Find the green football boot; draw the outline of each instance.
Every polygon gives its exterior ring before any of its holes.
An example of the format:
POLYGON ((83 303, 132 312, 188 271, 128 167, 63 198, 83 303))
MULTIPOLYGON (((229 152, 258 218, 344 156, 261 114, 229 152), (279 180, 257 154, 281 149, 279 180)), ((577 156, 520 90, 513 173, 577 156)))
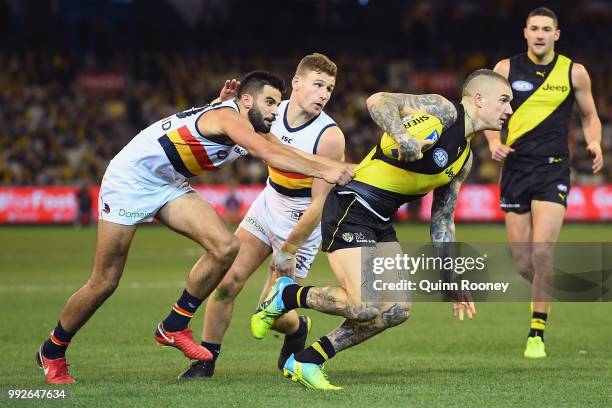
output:
POLYGON ((281 277, 276 280, 275 284, 270 291, 268 295, 260 304, 258 308, 259 311, 252 315, 251 320, 251 332, 256 339, 262 339, 266 334, 278 318, 287 312, 284 304, 282 300, 282 292, 287 285, 295 284, 294 280, 288 277, 281 277))
POLYGON ((527 342, 526 348, 524 352, 524 357, 529 358, 542 358, 546 357, 545 345, 540 336, 536 336, 534 337, 528 337, 527 342))
POLYGON ((307 388, 328 391, 338 391, 343 390, 343 388, 332 385, 328 380, 322 366, 312 363, 302 363, 295 360, 295 356, 293 353, 287 360, 283 369, 283 374, 286 378, 290 378, 294 382, 299 382, 307 388))

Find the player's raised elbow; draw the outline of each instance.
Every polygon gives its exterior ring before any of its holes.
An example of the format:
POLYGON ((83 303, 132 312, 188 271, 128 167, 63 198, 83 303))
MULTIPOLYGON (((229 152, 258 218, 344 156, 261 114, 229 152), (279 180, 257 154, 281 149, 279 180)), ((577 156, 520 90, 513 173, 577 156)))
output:
POLYGON ((373 107, 374 107, 381 103, 382 99, 383 101, 384 99, 387 94, 386 92, 379 92, 369 96, 366 100, 366 106, 369 112, 370 111, 371 111, 373 107))

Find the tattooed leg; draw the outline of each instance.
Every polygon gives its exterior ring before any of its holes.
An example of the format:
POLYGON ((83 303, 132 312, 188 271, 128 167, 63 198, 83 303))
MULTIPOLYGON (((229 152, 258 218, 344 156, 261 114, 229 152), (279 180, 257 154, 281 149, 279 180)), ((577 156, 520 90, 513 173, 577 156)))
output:
POLYGON ((351 302, 345 289, 340 287, 314 287, 309 290, 307 297, 307 304, 309 308, 325 313, 344 317, 355 321, 366 322, 376 318, 380 311, 378 305, 369 303, 359 302, 351 302))
POLYGON ((361 301, 362 279, 361 273, 362 265, 362 248, 347 248, 338 250, 328 254, 330 265, 340 286, 336 287, 313 287, 309 289, 306 298, 306 303, 309 308, 325 313, 344 317, 351 320, 362 321, 369 321, 375 318, 380 312, 379 306, 374 303, 366 303, 361 301))
POLYGON ((343 321, 339 327, 327 335, 327 337, 333 346, 336 353, 360 343, 391 327, 399 325, 408 319, 410 314, 410 303, 396 303, 378 307, 384 310, 373 319, 367 322, 360 322, 348 319, 343 321))

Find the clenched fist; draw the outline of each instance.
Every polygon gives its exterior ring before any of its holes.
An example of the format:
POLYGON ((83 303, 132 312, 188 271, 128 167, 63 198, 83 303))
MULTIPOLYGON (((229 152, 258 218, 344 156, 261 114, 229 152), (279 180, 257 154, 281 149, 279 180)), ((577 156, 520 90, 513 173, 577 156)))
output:
POLYGON ((333 166, 329 166, 329 170, 324 172, 323 179, 327 182, 331 184, 345 185, 351 181, 355 175, 353 170, 356 165, 343 163, 338 165, 333 166))

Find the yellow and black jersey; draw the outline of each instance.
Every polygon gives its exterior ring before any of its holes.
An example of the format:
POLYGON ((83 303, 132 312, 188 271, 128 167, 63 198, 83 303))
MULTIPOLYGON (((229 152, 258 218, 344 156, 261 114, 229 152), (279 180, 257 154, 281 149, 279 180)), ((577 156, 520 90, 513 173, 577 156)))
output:
POLYGON ((514 113, 509 120, 506 144, 516 150, 506 160, 505 165, 509 168, 527 171, 561 165, 566 165, 569 154, 567 134, 574 101, 574 96, 571 78, 572 60, 558 53, 548 65, 538 65, 532 62, 525 53, 511 58, 508 80, 513 90, 513 99, 511 103, 514 113))
MULTIPOLYGON (((457 111, 457 119, 451 126, 441 132, 435 144, 423 154, 423 158, 414 162, 402 162, 397 159, 397 146, 395 142, 389 143, 388 136, 384 136, 379 143, 361 162, 355 170, 355 178, 341 190, 340 194, 356 194, 359 201, 367 208, 383 219, 388 219, 393 216, 399 207, 404 203, 418 199, 433 190, 450 182, 462 169, 470 154, 469 143, 465 136, 464 107, 460 104, 455 104, 457 111)), ((421 135, 412 135, 424 139, 428 137, 426 133, 432 129, 424 128, 420 131, 425 133, 421 135)), ((432 126, 440 123, 438 118, 431 116, 432 126)))

